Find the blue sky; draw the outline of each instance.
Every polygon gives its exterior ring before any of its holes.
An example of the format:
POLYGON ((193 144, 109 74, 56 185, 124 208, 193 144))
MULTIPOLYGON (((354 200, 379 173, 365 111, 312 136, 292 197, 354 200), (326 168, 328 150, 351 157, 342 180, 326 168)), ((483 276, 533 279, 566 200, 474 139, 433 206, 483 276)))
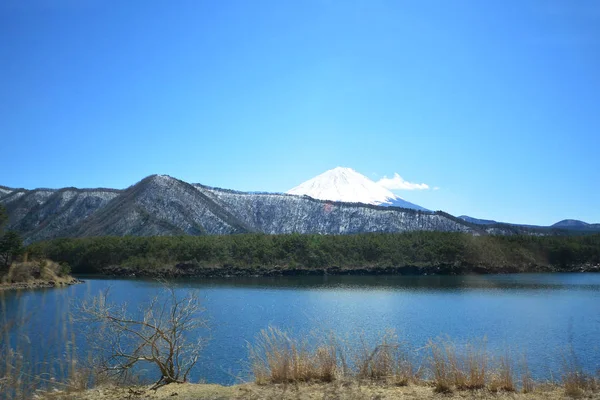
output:
POLYGON ((396 191, 401 197, 428 208, 511 222, 549 224, 568 217, 600 223, 600 4, 596 1, 422 1, 309 1, 199 1, 3 0, 0 5, 0 184, 13 187, 126 187, 148 175, 161 172, 191 182, 242 190, 285 191, 333 166, 349 166, 375 180, 398 173, 410 182, 425 183, 440 190, 396 191))

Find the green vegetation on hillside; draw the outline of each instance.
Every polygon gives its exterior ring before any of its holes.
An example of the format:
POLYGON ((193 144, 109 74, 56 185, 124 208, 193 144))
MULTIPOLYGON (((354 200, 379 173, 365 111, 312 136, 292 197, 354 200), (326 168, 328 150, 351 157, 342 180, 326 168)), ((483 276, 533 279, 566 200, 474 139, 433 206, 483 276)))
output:
POLYGON ((435 232, 413 232, 400 234, 368 234, 336 236, 291 234, 287 235, 251 234, 220 236, 134 237, 115 237, 65 238, 32 244, 27 249, 31 257, 45 258, 68 263, 75 273, 102 273, 175 276, 242 274, 269 275, 273 274, 316 273, 452 273, 478 272, 482 273, 507 272, 597 270, 600 263, 600 235, 566 237, 506 236, 474 236, 467 234, 435 232))

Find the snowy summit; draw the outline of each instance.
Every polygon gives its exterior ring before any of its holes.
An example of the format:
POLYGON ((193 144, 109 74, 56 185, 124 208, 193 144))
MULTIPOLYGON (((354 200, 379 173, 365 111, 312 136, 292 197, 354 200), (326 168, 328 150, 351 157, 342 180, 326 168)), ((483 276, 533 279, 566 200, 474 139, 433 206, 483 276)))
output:
POLYGON ((288 194, 301 195, 306 195, 316 199, 335 201, 399 207, 421 210, 426 210, 425 208, 411 203, 397 196, 389 190, 361 174, 350 168, 337 167, 321 174, 295 187, 287 192, 288 194))

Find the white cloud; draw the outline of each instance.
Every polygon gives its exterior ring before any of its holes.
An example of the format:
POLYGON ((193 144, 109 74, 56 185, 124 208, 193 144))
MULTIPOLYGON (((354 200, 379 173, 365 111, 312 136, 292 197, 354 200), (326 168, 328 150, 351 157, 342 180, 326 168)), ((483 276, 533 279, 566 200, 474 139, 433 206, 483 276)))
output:
POLYGON ((392 179, 385 176, 376 183, 387 189, 392 190, 425 190, 430 189, 428 185, 424 183, 412 183, 405 180, 397 173, 395 173, 392 179))

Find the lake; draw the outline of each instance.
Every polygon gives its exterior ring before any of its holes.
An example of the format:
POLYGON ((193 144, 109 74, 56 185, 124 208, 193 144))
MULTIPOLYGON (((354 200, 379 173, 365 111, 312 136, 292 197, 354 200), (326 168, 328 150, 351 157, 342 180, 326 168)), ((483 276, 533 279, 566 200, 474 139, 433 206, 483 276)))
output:
MULTIPOLYGON (((414 349, 422 348, 430 339, 446 335, 458 344, 486 337, 489 351, 501 353, 507 348, 516 354, 526 353, 532 370, 537 377, 547 378, 559 369, 560 354, 572 348, 582 366, 593 373, 600 367, 600 274, 558 274, 475 275, 461 276, 341 276, 172 280, 178 291, 196 290, 201 298, 209 319, 211 339, 192 378, 212 383, 231 384, 247 376, 247 343, 252 341, 260 330, 272 325, 288 331, 293 335, 305 336, 313 329, 331 329, 343 337, 356 338, 359 332, 368 340, 390 327, 414 349)), ((18 333, 30 340, 33 351, 45 351, 51 337, 60 330, 70 303, 110 287, 111 297, 114 302, 126 302, 132 307, 147 300, 160 289, 161 284, 153 280, 85 277, 86 283, 62 289, 44 289, 33 291, 8 291, 0 293, 1 311, 8 318, 26 318, 29 324, 18 333)), ((418 356, 427 356, 427 349, 414 352, 418 356)), ((85 343, 79 342, 80 350, 85 350, 85 343)))

